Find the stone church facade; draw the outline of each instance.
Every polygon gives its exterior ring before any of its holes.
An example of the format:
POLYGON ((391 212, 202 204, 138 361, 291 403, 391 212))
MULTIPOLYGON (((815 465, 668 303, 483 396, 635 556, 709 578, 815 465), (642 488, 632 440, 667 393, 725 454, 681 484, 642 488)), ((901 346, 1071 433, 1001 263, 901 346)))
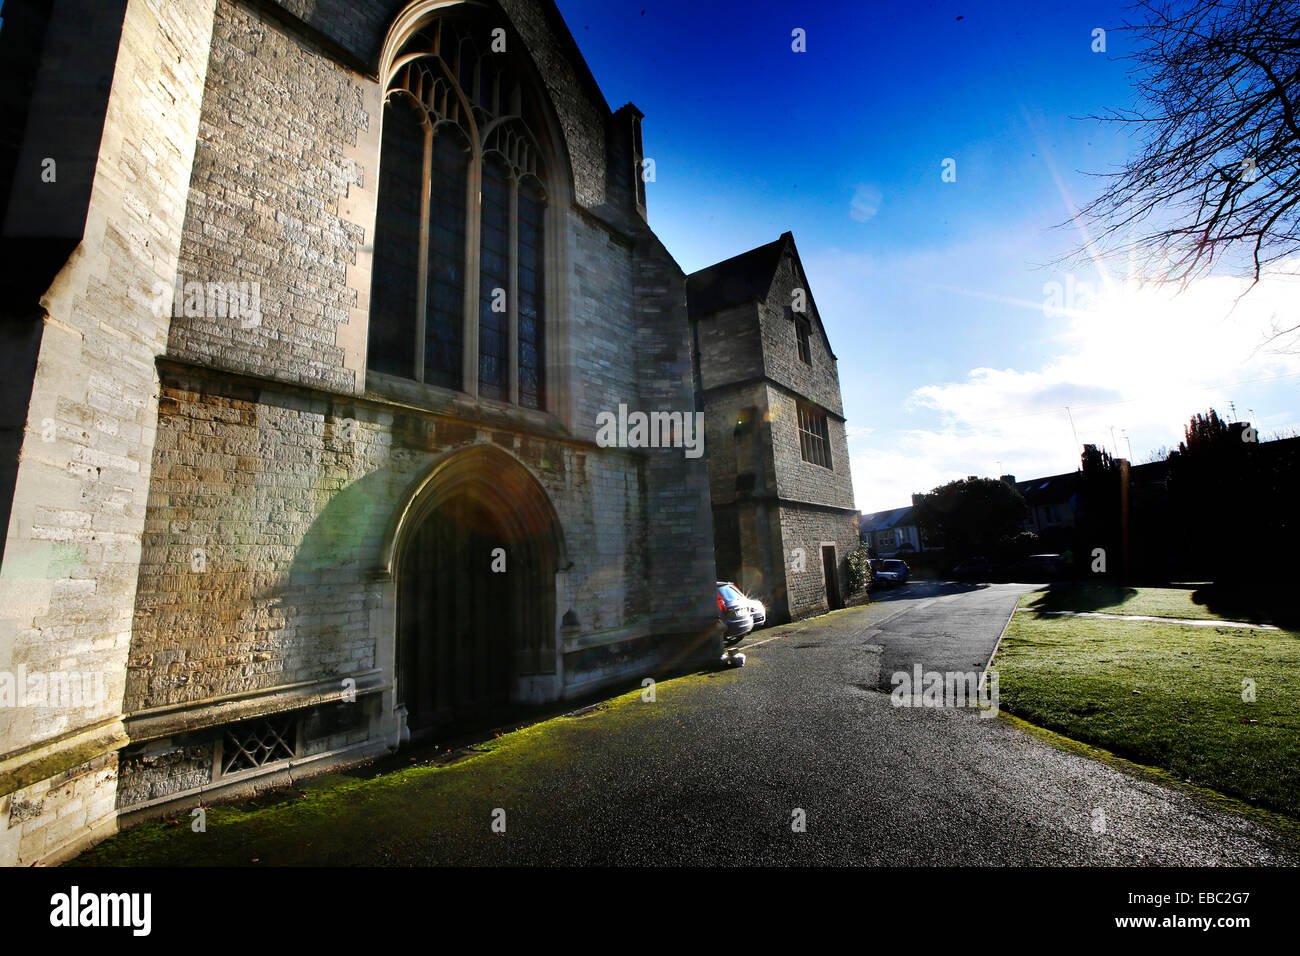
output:
MULTIPOLYGON (((605 448, 595 440, 597 415, 620 407, 687 412, 696 408, 694 346, 683 273, 646 224, 639 111, 608 106, 550 0, 37 0, 6 12, 0 35, 4 283, 0 501, 7 528, 0 574, 0 865, 57 861, 130 821, 362 759, 516 705, 563 700, 718 653, 709 457, 690 459, 678 448, 605 448)), ((834 540, 850 500, 838 389, 794 366, 746 386, 781 452, 771 470, 783 527, 807 521, 806 541, 834 540), (827 410, 836 479, 831 505, 800 511, 780 496, 816 500, 819 480, 789 458, 800 388, 827 410)), ((794 615, 817 602, 796 583, 787 586, 794 615)), ((818 322, 818 364, 830 360, 818 322)))
POLYGON ((858 513, 855 509, 837 364, 791 234, 688 276, 689 307, 696 344, 696 388, 705 416, 717 572, 766 604, 772 621, 798 619, 864 601, 867 595, 850 589, 846 556, 859 546, 858 513))

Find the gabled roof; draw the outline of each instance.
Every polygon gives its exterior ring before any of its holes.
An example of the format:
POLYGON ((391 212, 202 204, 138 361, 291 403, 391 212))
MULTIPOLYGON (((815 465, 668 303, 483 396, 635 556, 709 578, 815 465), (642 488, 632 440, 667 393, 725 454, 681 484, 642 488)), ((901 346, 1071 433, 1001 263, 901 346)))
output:
POLYGON ((907 525, 913 523, 913 506, 906 506, 885 511, 860 516, 859 531, 878 531, 907 525))
POLYGON ((787 232, 775 241, 740 254, 687 276, 688 309, 692 318, 712 314, 736 305, 765 298, 769 291, 788 238, 791 234, 787 232))
POLYGON ((1030 506, 1065 503, 1077 492, 1078 472, 1071 472, 1057 475, 1016 482, 1015 485, 1030 506))
POLYGON ((688 312, 691 319, 696 320, 734 306, 767 298, 782 258, 788 248, 803 279, 811 312, 817 318, 816 325, 828 353, 833 360, 837 358, 829 342, 798 254, 791 232, 787 231, 776 240, 693 273, 687 277, 688 312))

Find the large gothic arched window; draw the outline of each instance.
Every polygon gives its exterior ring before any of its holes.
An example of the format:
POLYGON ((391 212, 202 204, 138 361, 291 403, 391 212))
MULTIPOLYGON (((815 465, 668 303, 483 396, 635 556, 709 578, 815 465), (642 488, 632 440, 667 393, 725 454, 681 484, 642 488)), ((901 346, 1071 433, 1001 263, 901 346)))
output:
POLYGON ((524 84, 504 47, 504 32, 476 16, 439 16, 406 41, 391 63, 385 99, 369 335, 369 367, 375 371, 537 409, 545 408, 545 245, 548 194, 540 95, 524 84))

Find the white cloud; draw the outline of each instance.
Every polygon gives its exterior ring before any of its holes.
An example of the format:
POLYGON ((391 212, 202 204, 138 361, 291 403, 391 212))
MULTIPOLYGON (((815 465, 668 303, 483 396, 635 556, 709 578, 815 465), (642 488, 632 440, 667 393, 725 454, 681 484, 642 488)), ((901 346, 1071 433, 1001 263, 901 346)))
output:
MULTIPOLYGON (((1215 278, 1198 281, 1178 296, 1168 287, 1117 286, 1100 292, 1084 309, 1073 312, 1057 356, 1036 369, 974 368, 964 380, 929 384, 914 390, 903 407, 927 426, 849 437, 857 503, 867 512, 908 504, 911 494, 961 476, 1012 473, 1023 479, 1076 469, 1080 443, 1101 443, 1127 457, 1130 441, 1135 461, 1160 444, 1176 445, 1192 413, 1216 406, 1227 414, 1229 400, 1237 400, 1239 417, 1248 417, 1244 398, 1267 391, 1277 400, 1256 417, 1261 427, 1294 425, 1294 406, 1287 403, 1300 375, 1300 341, 1294 336, 1266 343, 1273 330, 1300 325, 1300 279, 1293 275, 1269 275, 1233 309, 1233 303, 1245 286, 1239 279, 1215 278)), ((1007 342, 1006 355, 1015 354, 1014 343, 1007 342)))
POLYGON ((873 218, 878 212, 883 200, 881 190, 876 186, 869 184, 859 184, 856 188, 850 203, 850 217, 858 222, 864 223, 873 218))

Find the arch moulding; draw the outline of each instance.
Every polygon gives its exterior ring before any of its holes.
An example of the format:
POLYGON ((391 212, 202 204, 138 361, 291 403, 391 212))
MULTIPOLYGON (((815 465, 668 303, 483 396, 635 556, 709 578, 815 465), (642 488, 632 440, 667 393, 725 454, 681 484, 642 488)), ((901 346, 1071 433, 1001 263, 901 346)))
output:
POLYGON ((380 580, 394 580, 403 547, 411 532, 429 514, 455 495, 472 489, 498 514, 511 533, 521 538, 535 537, 551 545, 555 571, 564 571, 569 565, 562 527, 549 495, 529 469, 511 454, 495 445, 477 444, 451 451, 437 460, 410 484, 396 505, 383 541, 378 564, 371 575, 380 580))

